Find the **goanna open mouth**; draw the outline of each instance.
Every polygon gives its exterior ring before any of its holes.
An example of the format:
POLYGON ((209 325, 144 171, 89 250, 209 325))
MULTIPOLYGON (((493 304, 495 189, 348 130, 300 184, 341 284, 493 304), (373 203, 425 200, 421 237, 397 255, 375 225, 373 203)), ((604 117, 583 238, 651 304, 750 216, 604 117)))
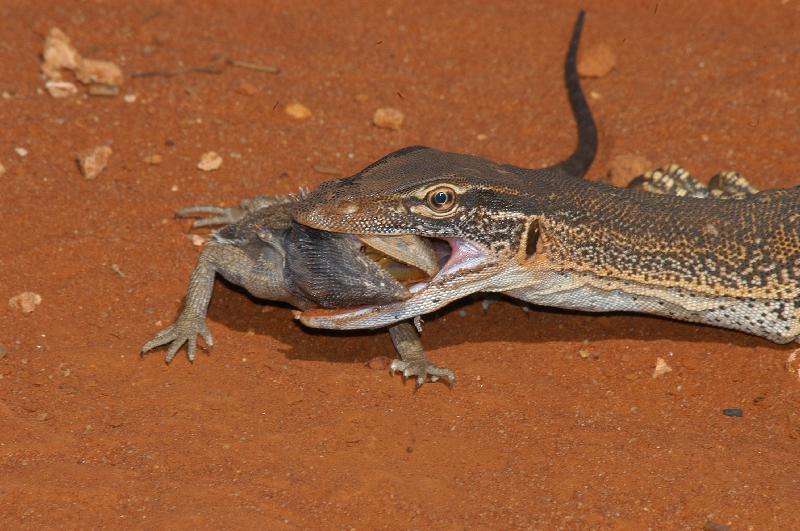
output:
POLYGON ((430 238, 414 235, 386 236, 352 235, 362 243, 361 252, 406 288, 411 295, 408 299, 389 304, 341 309, 313 309, 295 312, 295 317, 308 326, 318 328, 341 329, 354 329, 378 327, 436 310, 451 301, 461 291, 453 280, 455 274, 479 272, 495 262, 482 247, 462 238, 430 238))

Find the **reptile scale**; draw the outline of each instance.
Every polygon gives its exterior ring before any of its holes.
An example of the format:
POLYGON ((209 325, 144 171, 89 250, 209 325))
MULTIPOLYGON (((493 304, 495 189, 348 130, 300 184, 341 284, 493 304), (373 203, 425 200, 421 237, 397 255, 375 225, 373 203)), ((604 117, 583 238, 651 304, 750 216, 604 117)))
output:
MULTIPOLYGON (((715 175, 706 187, 676 164, 636 177, 626 189, 582 179, 596 156, 597 131, 578 80, 576 59, 584 12, 576 21, 565 64, 566 87, 578 130, 578 146, 567 159, 553 166, 533 170, 494 162, 479 157, 414 146, 390 154, 350 177, 321 184, 316 190, 292 202, 287 211, 295 225, 360 242, 360 250, 376 245, 380 252, 363 254, 373 260, 377 255, 404 270, 424 271, 427 275, 404 275, 400 281, 408 292, 390 300, 368 300, 349 306, 342 301, 301 305, 296 315, 307 326, 334 329, 389 328, 401 357, 391 367, 420 384, 443 376, 454 382, 454 373, 429 361, 409 320, 436 310, 460 298, 478 292, 498 292, 533 304, 594 312, 622 311, 647 313, 743 331, 780 343, 799 340, 800 324, 800 188, 758 192, 740 175, 731 171, 715 175), (434 252, 436 267, 426 268, 407 259, 410 249, 419 249, 419 255, 434 252), (405 251, 399 253, 394 237, 405 243, 405 251)), ((207 297, 178 331, 157 336, 143 350, 170 343, 170 358, 187 340, 192 358, 197 334, 204 331, 207 297)), ((325 279, 326 291, 336 293, 341 282, 335 273, 325 279)), ((227 277, 224 260, 203 277, 210 286, 215 270, 227 277)), ((237 209, 221 209, 221 220, 238 221, 227 214, 237 209)), ((217 239, 221 243, 240 252, 234 240, 217 239)), ((275 298, 269 293, 258 293, 245 285, 254 295, 275 298)), ((191 285, 186 306, 193 300, 191 285)))

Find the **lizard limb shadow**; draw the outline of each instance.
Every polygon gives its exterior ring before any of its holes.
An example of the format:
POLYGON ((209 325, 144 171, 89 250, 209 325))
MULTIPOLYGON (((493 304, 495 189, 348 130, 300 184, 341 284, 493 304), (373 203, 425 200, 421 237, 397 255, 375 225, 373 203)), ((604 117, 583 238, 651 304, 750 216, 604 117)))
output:
MULTIPOLYGON (((542 355, 540 343, 580 341, 598 342, 616 340, 651 342, 655 340, 732 345, 737 347, 776 346, 771 342, 739 332, 652 316, 632 313, 606 313, 600 314, 531 306, 523 314, 523 304, 501 295, 489 294, 486 300, 499 302, 484 312, 478 297, 460 300, 428 316, 422 338, 426 351, 462 345, 506 342, 531 345, 531 351, 542 355), (537 326, 518 326, 521 320, 537 322, 537 326)), ((267 336, 284 344, 276 350, 289 359, 341 363, 366 362, 377 356, 395 357, 387 329, 343 331, 308 328, 291 319, 290 305, 257 299, 231 282, 220 279, 214 291, 215 302, 210 307, 208 316, 212 322, 240 332, 253 332, 257 336, 267 336), (254 311, 253 304, 266 311, 254 311)), ((265 347, 256 344, 253 349, 263 353, 265 347)), ((230 347, 220 346, 221 355, 230 347)))

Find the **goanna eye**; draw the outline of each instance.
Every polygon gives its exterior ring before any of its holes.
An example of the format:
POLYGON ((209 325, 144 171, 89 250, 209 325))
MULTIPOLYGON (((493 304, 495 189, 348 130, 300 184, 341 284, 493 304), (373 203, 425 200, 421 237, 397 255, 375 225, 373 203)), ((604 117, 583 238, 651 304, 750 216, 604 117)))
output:
POLYGON ((445 212, 453 208, 455 204, 455 193, 450 187, 442 187, 430 191, 427 196, 427 202, 430 208, 438 212, 445 212))

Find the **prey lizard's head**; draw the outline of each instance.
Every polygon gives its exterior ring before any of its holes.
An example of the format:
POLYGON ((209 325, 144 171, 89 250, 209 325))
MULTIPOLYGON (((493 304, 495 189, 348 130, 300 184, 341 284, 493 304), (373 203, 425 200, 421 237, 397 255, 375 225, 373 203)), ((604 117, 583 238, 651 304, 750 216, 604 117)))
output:
POLYGON ((295 221, 315 229, 358 236, 415 236, 422 247, 432 248, 438 258, 439 270, 424 280, 416 279, 407 286, 411 295, 408 299, 391 304, 332 310, 309 310, 300 315, 301 322, 314 327, 343 329, 379 327, 435 310, 468 294, 498 286, 491 285, 527 256, 536 245, 537 231, 516 185, 520 180, 519 169, 494 163, 478 157, 444 152, 422 147, 411 147, 392 153, 351 177, 324 183, 297 205, 294 215, 295 221))

